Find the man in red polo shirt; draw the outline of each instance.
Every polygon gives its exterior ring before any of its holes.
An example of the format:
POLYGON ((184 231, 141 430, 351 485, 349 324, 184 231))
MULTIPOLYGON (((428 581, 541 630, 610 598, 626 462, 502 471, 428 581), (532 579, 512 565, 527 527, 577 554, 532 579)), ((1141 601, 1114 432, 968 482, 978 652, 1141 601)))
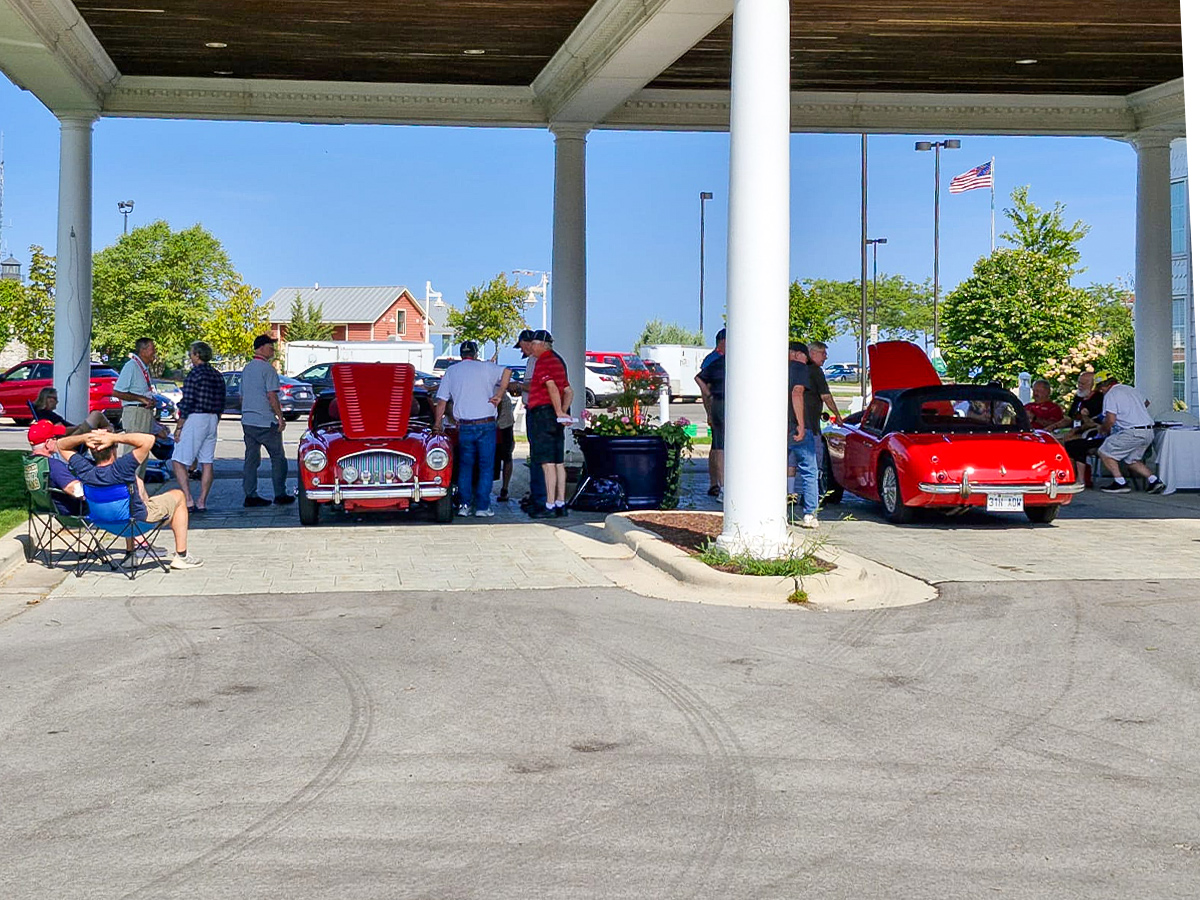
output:
POLYGON ((550 348, 553 338, 547 330, 534 331, 529 347, 535 363, 529 382, 526 423, 532 465, 541 465, 546 485, 546 499, 544 508, 539 509, 535 506, 529 513, 532 518, 566 516, 565 498, 566 476, 564 461, 564 426, 571 421, 569 410, 569 384, 563 360, 550 348))

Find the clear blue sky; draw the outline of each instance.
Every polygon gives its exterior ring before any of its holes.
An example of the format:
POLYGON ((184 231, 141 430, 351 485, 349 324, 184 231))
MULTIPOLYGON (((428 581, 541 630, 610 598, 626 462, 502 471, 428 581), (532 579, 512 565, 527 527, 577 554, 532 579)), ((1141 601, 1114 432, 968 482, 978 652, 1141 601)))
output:
MULTIPOLYGON (((122 232, 118 200, 135 200, 130 227, 162 218, 178 229, 199 223, 219 237, 243 278, 268 296, 282 286, 403 284, 422 296, 426 279, 458 306, 468 288, 514 268, 550 269, 554 138, 541 130, 316 125, 105 119, 96 124, 94 148, 94 250, 112 243, 122 232)), ((596 131, 588 139, 588 347, 628 350, 647 318, 658 317, 695 328, 698 314, 699 191, 715 193, 707 206, 706 329, 711 335, 724 312, 728 159, 727 134, 596 131)), ((941 279, 943 294, 970 273, 975 260, 989 250, 989 191, 947 194, 949 178, 995 156, 997 168, 997 233, 1006 229, 1001 211, 1013 186, 1030 184, 1032 201, 1045 208, 1064 201, 1069 221, 1081 218, 1093 228, 1082 244, 1083 283, 1130 277, 1134 263, 1135 152, 1129 145, 1104 138, 963 137, 963 149, 942 152, 941 279)), ((856 278, 859 272, 860 138, 856 135, 794 135, 792 141, 792 277, 856 278)), ((6 167, 3 239, 26 268, 30 243, 55 251, 59 138, 56 120, 35 98, 0 77, 0 119, 6 167)), ((914 152, 913 140, 926 135, 870 137, 869 237, 888 237, 879 254, 880 271, 920 281, 932 275, 933 154, 914 152)), ((853 341, 843 338, 832 347, 831 360, 853 360, 853 341)))

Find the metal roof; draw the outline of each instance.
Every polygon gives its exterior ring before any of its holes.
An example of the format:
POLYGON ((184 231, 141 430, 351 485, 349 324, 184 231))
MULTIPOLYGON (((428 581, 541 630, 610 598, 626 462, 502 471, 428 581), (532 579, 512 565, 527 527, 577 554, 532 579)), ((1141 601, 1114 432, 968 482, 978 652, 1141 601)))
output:
MULTIPOLYGON (((323 321, 333 324, 370 324, 377 321, 402 293, 407 292, 414 300, 416 307, 423 311, 425 304, 403 285, 380 286, 312 287, 284 287, 277 290, 266 302, 272 306, 271 323, 286 323, 290 317, 290 311, 294 298, 298 295, 306 307, 310 302, 321 307, 323 321)), ((435 328, 442 326, 449 307, 430 303, 430 319, 435 328)))

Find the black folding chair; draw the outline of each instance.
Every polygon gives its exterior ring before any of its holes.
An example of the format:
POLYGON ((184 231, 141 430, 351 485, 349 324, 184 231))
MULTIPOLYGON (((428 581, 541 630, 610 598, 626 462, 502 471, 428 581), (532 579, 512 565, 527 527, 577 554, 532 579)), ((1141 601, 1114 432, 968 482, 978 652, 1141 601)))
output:
POLYGON ((88 544, 86 554, 76 567, 75 574, 78 578, 95 562, 103 562, 116 571, 123 571, 132 581, 139 565, 136 546, 127 566, 123 568, 112 552, 117 543, 142 538, 146 557, 165 571, 169 571, 169 565, 158 552, 154 544, 167 519, 151 523, 133 518, 131 500, 135 486, 121 484, 96 487, 84 484, 84 490, 88 508, 82 519, 88 544))

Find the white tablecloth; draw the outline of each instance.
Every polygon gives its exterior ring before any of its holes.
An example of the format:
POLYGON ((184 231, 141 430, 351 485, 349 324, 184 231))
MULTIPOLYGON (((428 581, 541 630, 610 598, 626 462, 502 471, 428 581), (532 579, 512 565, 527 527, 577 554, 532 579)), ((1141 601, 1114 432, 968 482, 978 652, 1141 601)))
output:
POLYGON ((1157 433, 1154 442, 1155 453, 1157 458, 1157 476, 1167 484, 1165 493, 1169 494, 1179 489, 1200 489, 1200 429, 1190 428, 1172 428, 1162 430, 1157 433))

